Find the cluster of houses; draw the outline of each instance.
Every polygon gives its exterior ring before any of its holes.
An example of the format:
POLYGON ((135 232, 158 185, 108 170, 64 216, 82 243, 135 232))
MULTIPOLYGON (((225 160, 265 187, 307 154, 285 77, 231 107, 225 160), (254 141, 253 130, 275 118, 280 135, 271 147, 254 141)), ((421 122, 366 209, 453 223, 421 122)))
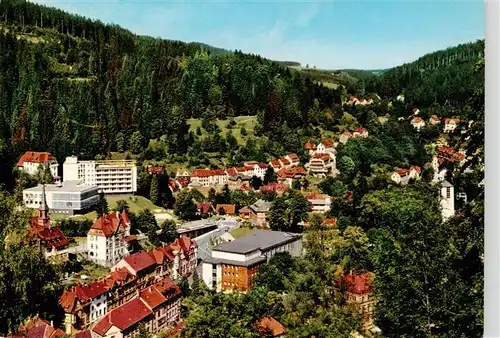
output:
MULTIPOLYGON (((450 133, 454 132, 460 123, 460 118, 456 117, 451 118, 444 118, 443 133, 450 133)), ((418 108, 414 108, 412 117, 410 121, 411 125, 418 131, 425 127, 426 123, 423 118, 419 117, 420 110, 418 108)), ((436 115, 432 115, 427 122, 432 126, 441 124, 441 119, 436 115)))
POLYGON ((88 284, 74 286, 64 291, 60 298, 59 302, 65 313, 65 330, 67 334, 74 334, 80 331, 89 330, 98 337, 112 337, 117 334, 123 337, 130 337, 137 333, 137 324, 145 324, 151 334, 170 327, 174 327, 180 321, 180 303, 182 296, 181 291, 174 281, 181 277, 188 277, 195 271, 197 264, 197 246, 196 242, 187 237, 181 237, 169 246, 156 248, 150 251, 141 251, 124 257, 111 268, 111 273, 102 279, 88 284))
POLYGON ((354 106, 363 105, 361 106, 368 105, 374 103, 374 100, 371 98, 366 99, 362 98, 359 99, 354 96, 350 96, 346 103, 350 105, 356 105, 354 106))

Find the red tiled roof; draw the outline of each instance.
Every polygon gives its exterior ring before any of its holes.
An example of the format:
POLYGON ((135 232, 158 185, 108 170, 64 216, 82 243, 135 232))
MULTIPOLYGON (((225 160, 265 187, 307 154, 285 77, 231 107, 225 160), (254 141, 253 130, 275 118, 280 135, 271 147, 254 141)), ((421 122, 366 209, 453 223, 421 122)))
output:
POLYGON ((326 218, 322 224, 325 225, 336 225, 337 223, 337 219, 335 218, 327 218, 327 220, 326 218))
POLYGON ((261 187, 260 190, 262 192, 281 192, 285 191, 289 188, 288 185, 275 183, 276 182, 273 182, 261 187))
POLYGON ((445 124, 458 124, 460 121, 460 119, 456 118, 446 118, 445 120, 445 124))
POLYGON ((159 174, 163 173, 163 167, 149 167, 148 170, 149 173, 152 174, 159 174))
POLYGON ((417 108, 413 108, 412 112, 415 114, 417 112, 419 112, 419 109, 417 108))
POLYGON ((216 211, 218 214, 220 210, 223 209, 225 214, 228 215, 234 215, 235 213, 235 209, 236 205, 234 204, 217 204, 216 207, 216 211))
POLYGON ((145 269, 155 264, 155 262, 147 252, 143 251, 130 255, 124 257, 123 260, 128 263, 128 264, 136 273, 145 269))
POLYGON ((235 168, 235 170, 239 173, 243 173, 247 171, 248 170, 244 167, 238 167, 240 168, 235 168))
POLYGON ((213 177, 214 176, 225 176, 226 174, 225 170, 221 169, 215 169, 211 171, 213 177))
POLYGON ((260 162, 260 163, 257 164, 258 167, 262 169, 263 169, 267 168, 267 164, 265 163, 260 162))
POLYGON ((48 224, 44 226, 44 225, 39 224, 39 217, 34 215, 31 219, 31 226, 30 231, 28 237, 31 239, 39 239, 48 250, 51 250, 52 248, 59 249, 69 245, 69 241, 63 233, 58 227, 54 226, 50 226, 50 219, 48 224))
POLYGON ((132 235, 124 237, 125 242, 129 243, 133 242, 137 240, 137 236, 135 235, 132 235))
POLYGON ((352 133, 347 131, 346 131, 342 133, 342 135, 350 137, 351 135, 352 137, 352 133))
POLYGON ((18 338, 52 338, 66 336, 65 332, 59 329, 53 327, 46 321, 38 317, 35 317, 27 322, 26 324, 20 326, 16 335, 10 335, 7 337, 18 338))
POLYGON ((324 140, 323 139, 322 144, 327 148, 329 148, 334 146, 334 142, 332 140, 328 139, 324 140))
POLYGON ((271 160, 271 164, 273 168, 281 168, 282 165, 279 160, 271 160))
POLYGON ((212 207, 210 203, 206 202, 201 202, 197 204, 198 211, 204 214, 210 213, 209 212, 211 208, 212 207))
POLYGON ((439 121, 440 120, 438 116, 437 118, 437 115, 431 115, 431 119, 437 121, 439 121))
POLYGON ((363 133, 367 131, 365 128, 357 128, 356 127, 355 132, 359 133, 363 133))
POLYGON ((277 172, 277 176, 280 178, 294 178, 299 175, 307 175, 307 171, 302 167, 296 167, 292 168, 283 168, 277 172))
POLYGON ((313 155, 312 158, 316 159, 329 160, 331 159, 329 154, 321 153, 317 153, 313 155))
POLYGON ((130 219, 124 209, 121 214, 117 212, 112 212, 108 214, 102 216, 97 219, 93 224, 90 229, 90 231, 95 230, 93 231, 102 232, 103 236, 109 237, 113 235, 121 228, 126 229, 129 222, 130 224, 130 219))
POLYGON ((329 197, 329 196, 325 194, 315 193, 310 193, 312 194, 308 194, 305 196, 307 200, 322 199, 330 198, 329 197))
POLYGON ((400 176, 405 176, 409 174, 409 170, 407 169, 405 169, 399 168, 394 171, 400 176))
POLYGON ((138 298, 133 298, 133 299, 112 311, 102 319, 98 323, 93 329, 93 331, 102 336, 104 336, 111 326, 112 324, 121 330, 124 330, 139 322, 147 316, 153 312, 138 298))
POLYGON ((75 338, 92 338, 92 335, 90 330, 86 330, 78 332, 75 336, 75 338))
POLYGON ((184 325, 184 322, 181 320, 175 327, 168 332, 166 337, 164 338, 170 338, 172 337, 182 329, 184 325))
POLYGON ((292 153, 287 155, 289 159, 290 159, 292 163, 296 163, 300 162, 300 158, 294 153, 292 153))
POLYGON ((280 160, 283 164, 284 165, 289 165, 290 163, 290 161, 289 160, 285 158, 281 158, 280 160))
POLYGON ((179 177, 177 180, 177 181, 181 186, 182 187, 187 187, 189 183, 187 179, 183 177, 179 177))
POLYGON ((411 168, 410 166, 410 172, 413 168, 417 173, 420 173, 421 172, 421 168, 418 166, 412 166, 411 168))
POLYGON ((344 283, 348 292, 354 293, 360 295, 362 295, 372 291, 372 287, 369 283, 370 277, 370 273, 365 273, 363 274, 348 274, 344 276, 344 283))
POLYGON ((249 165, 245 166, 246 171, 253 171, 254 168, 253 165, 249 165))
POLYGON ((17 164, 18 167, 22 167, 24 166, 24 162, 37 163, 45 163, 49 161, 54 160, 54 157, 48 152, 37 152, 27 151, 26 153, 22 155, 17 164))
POLYGON ((269 332, 274 337, 278 337, 283 335, 287 332, 286 331, 285 327, 275 319, 272 317, 264 317, 260 319, 255 323, 255 327, 259 332, 261 334, 265 334, 269 332))
POLYGON ((165 302, 167 299, 160 293, 156 287, 152 286, 151 286, 146 289, 142 290, 140 293, 140 297, 147 306, 151 309, 153 309, 165 302))
POLYGON ((314 150, 316 149, 316 145, 311 141, 310 140, 308 141, 304 144, 304 148, 308 150, 314 150))
POLYGON ((237 170, 234 168, 229 168, 231 169, 227 169, 226 172, 229 176, 234 176, 238 174, 237 170))
POLYGON ((358 99, 354 96, 350 96, 349 99, 349 101, 354 102, 352 101, 357 101, 358 99))
POLYGON ((198 170, 194 170, 191 174, 190 177, 205 177, 212 176, 212 171, 208 169, 196 169, 198 170))
POLYGON ((420 122, 424 120, 420 117, 417 116, 413 118, 413 121, 418 122, 420 122))
POLYGON ((173 298, 174 297, 179 295, 183 293, 182 292, 180 288, 174 283, 170 277, 167 276, 163 278, 158 282, 154 284, 155 288, 168 300, 173 298))
POLYGON ((246 184, 244 184, 240 186, 239 190, 246 191, 248 191, 252 189, 246 184))

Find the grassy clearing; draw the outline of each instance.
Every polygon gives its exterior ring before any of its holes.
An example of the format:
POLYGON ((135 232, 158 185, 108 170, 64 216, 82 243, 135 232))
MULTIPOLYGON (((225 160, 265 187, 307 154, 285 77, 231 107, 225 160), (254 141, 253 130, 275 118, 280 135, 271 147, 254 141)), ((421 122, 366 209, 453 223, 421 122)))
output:
MULTIPOLYGON (((236 125, 231 128, 228 125, 230 121, 229 119, 221 120, 217 120, 216 123, 221 130, 223 135, 231 131, 234 137, 235 137, 239 144, 245 144, 244 140, 249 136, 254 136, 254 131, 257 124, 257 116, 239 116, 234 118, 236 125), (247 136, 241 135, 241 127, 245 128, 247 132, 247 136)), ((197 128, 200 127, 202 133, 201 138, 205 137, 208 133, 201 126, 201 119, 188 119, 187 123, 190 127, 190 131, 196 133, 197 128)))
MULTIPOLYGON (((102 278, 108 275, 110 271, 110 269, 100 266, 92 262, 88 261, 83 261, 82 264, 83 269, 79 272, 80 276, 85 275, 89 277, 91 281, 94 281, 102 278)), ((88 283, 89 281, 87 278, 86 280, 79 278, 74 278, 74 281, 79 282, 88 283)))
POLYGON ((154 205, 151 201, 144 197, 140 196, 116 195, 111 196, 106 196, 108 204, 108 208, 111 210, 116 207, 118 200, 125 200, 129 206, 131 212, 137 213, 144 210, 149 209, 153 213, 163 213, 166 211, 161 207, 154 205))

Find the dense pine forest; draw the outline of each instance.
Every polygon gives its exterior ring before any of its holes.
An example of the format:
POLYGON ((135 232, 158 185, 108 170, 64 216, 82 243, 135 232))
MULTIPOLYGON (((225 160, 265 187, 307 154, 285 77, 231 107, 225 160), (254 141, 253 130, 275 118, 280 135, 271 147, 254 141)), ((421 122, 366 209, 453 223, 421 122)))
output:
MULTIPOLYGON (((483 80, 473 75, 473 65, 483 53, 484 42, 471 43, 428 55, 415 62, 381 73, 348 71, 334 77, 340 86, 326 86, 328 74, 295 70, 258 56, 223 50, 202 44, 163 40, 135 35, 122 28, 21 0, 5 0, 0 3, 0 144, 4 160, 4 183, 8 183, 10 168, 20 153, 28 149, 51 151, 58 159, 74 153, 87 158, 122 150, 123 140, 133 139, 138 149, 147 147, 149 140, 164 137, 169 154, 186 154, 194 141, 186 122, 187 118, 200 118, 209 121, 243 115, 257 115, 259 123, 257 135, 268 135, 272 141, 280 141, 294 131, 306 136, 312 134, 311 126, 333 131, 334 121, 341 118, 341 102, 349 94, 368 96, 377 92, 384 100, 404 92, 407 96, 407 108, 412 105, 451 104, 458 106, 471 96, 473 90, 483 80)), ((297 151, 296 146, 284 150, 297 151)))

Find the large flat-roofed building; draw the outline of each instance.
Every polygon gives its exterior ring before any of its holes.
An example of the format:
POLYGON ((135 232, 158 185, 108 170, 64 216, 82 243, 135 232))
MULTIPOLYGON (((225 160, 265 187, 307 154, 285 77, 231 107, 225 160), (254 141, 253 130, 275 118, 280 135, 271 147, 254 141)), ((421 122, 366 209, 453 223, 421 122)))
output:
POLYGON ((179 228, 177 230, 179 237, 184 237, 195 238, 202 235, 214 230, 218 227, 216 223, 212 221, 206 220, 201 220, 195 221, 185 223, 179 228))
POLYGON ((135 161, 131 160, 100 160, 80 161, 76 156, 67 157, 63 165, 63 174, 64 180, 82 180, 85 184, 96 185, 106 194, 118 194, 135 193, 137 190, 137 170, 135 161))
POLYGON ((302 239, 301 235, 292 233, 275 231, 256 230, 246 236, 242 237, 230 242, 218 245, 212 249, 211 257, 204 260, 202 264, 202 277, 209 289, 219 292, 245 292, 252 288, 254 279, 261 265, 267 262, 278 252, 286 252, 295 257, 302 255, 302 239))
MULTIPOLYGON (((98 186, 83 184, 79 181, 64 181, 66 182, 55 184, 49 184, 45 185, 45 196, 47 205, 51 213, 55 213, 71 215, 88 211, 99 202, 98 186)), ((37 209, 42 205, 43 191, 42 185, 23 190, 23 200, 25 207, 37 209)))

